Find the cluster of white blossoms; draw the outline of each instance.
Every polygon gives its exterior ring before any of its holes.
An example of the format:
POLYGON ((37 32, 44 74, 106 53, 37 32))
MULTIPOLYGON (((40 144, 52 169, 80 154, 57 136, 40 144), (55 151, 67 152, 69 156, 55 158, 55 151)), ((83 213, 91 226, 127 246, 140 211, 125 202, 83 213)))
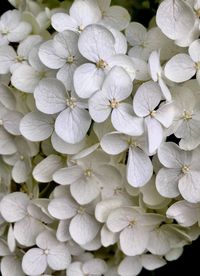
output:
POLYGON ((44 275, 71 276, 134 276, 140 274, 142 268, 153 270, 179 258, 185 246, 200 237, 200 38, 200 0, 162 0, 147 30, 141 23, 133 22, 126 8, 112 5, 110 0, 79 0, 62 2, 57 8, 48 8, 43 1, 24 0, 9 0, 15 8, 4 13, 0 18, 0 268, 2 276, 44 275))

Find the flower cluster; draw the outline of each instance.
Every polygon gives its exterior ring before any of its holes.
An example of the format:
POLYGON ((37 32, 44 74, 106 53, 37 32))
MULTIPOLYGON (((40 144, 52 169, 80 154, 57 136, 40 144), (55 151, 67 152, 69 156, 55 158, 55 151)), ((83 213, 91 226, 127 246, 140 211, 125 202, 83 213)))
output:
POLYGON ((77 276, 89 275, 102 276, 137 276, 142 269, 153 270, 181 256, 184 247, 200 236, 200 40, 200 0, 163 0, 147 30, 141 23, 133 22, 126 8, 112 5, 110 0, 76 0, 71 3, 67 0, 55 8, 47 8, 45 1, 19 0, 10 0, 14 7, 0 16, 0 251, 1 263, 0 268, 2 276, 44 275, 77 276))

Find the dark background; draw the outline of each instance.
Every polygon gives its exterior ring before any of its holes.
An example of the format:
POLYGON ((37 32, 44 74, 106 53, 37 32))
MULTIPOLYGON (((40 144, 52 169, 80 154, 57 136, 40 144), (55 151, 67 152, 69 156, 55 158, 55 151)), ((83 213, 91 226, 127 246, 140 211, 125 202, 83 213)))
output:
MULTIPOLYGON (((170 262, 165 266, 153 272, 143 270, 140 276, 162 276, 166 275, 177 276, 181 275, 182 276, 200 276, 200 237, 197 241, 193 242, 193 244, 185 247, 183 255, 176 261, 170 262)), ((134 20, 139 22, 147 26, 149 21, 155 13, 157 6, 156 0, 150 2, 150 6, 144 8, 141 6, 136 7, 131 13, 134 20)), ((13 8, 7 0, 0 0, 0 14, 8 10, 13 8)), ((133 6, 141 3, 143 1, 132 0, 131 5, 133 6)), ((121 0, 122 6, 125 2, 128 0, 121 0)))

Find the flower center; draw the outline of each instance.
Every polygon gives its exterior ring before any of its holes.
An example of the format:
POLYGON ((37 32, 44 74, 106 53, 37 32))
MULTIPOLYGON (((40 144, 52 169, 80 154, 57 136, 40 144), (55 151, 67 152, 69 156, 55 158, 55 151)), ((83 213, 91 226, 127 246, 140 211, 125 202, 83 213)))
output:
POLYGON ((48 255, 49 254, 49 250, 47 249, 46 249, 43 251, 45 255, 48 255))
POLYGON ((68 56, 67 59, 67 63, 69 64, 73 64, 75 59, 74 60, 74 56, 68 56))
POLYGON ((84 26, 83 25, 79 25, 81 26, 78 26, 78 31, 81 32, 84 30, 84 26))
POLYGON ((117 101, 115 100, 117 99, 112 99, 110 102, 110 104, 111 108, 115 109, 116 108, 119 106, 119 102, 117 101))
POLYGON ((67 106, 71 108, 72 109, 76 107, 76 99, 71 97, 71 98, 66 99, 67 106))
POLYGON ((105 69, 108 64, 103 60, 101 59, 96 63, 96 67, 99 69, 105 69))
POLYGON ((22 154, 20 157, 21 162, 22 161, 24 160, 24 156, 22 154))
POLYGON ((150 116, 153 118, 154 118, 156 114, 156 110, 154 110, 150 112, 150 116))
POLYGON ((85 170, 84 175, 87 177, 91 177, 93 172, 92 171, 92 170, 88 168, 88 169, 85 170))
POLYGON ((130 229, 134 228, 132 227, 137 223, 133 220, 131 220, 130 222, 129 220, 128 228, 130 229))
POLYGON ((192 119, 192 114, 190 112, 184 111, 183 114, 183 118, 182 116, 183 120, 188 120, 192 119))
POLYGON ((80 207, 79 208, 77 211, 78 214, 82 214, 86 211, 85 210, 82 206, 80 207))
POLYGON ((16 56, 16 61, 20 63, 21 63, 26 60, 23 56, 16 56))
POLYGON ((181 170, 182 172, 182 173, 186 174, 189 173, 190 169, 188 166, 184 165, 181 170))

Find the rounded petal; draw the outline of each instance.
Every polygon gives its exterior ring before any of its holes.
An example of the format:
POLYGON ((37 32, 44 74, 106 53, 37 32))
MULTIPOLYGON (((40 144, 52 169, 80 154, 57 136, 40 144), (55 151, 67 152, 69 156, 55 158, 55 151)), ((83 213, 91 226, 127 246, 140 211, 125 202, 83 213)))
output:
POLYGON ((74 87, 77 94, 80 98, 88 98, 95 92, 100 89, 102 84, 105 77, 105 73, 102 69, 98 69, 94 64, 87 63, 80 66, 75 70, 74 77, 74 87))
POLYGON ((96 236, 100 228, 100 224, 91 216, 86 213, 82 213, 84 214, 77 214, 72 220, 70 224, 69 230, 72 238, 75 242, 81 245, 83 245, 93 240, 96 236))
POLYGON ((44 141, 45 140, 52 134, 54 127, 54 119, 50 116, 42 113, 38 111, 34 111, 24 116, 20 123, 20 130, 22 135, 27 139, 34 142, 44 141))
POLYGON ((175 0, 164 0, 160 5, 157 11, 156 20, 156 22, 158 26, 162 31, 165 35, 171 39, 179 39, 185 36, 187 37, 190 32, 193 28, 195 21, 195 15, 192 9, 188 4, 183 1, 175 0))
POLYGON ((22 269, 21 262, 21 260, 16 258, 16 256, 7 256, 3 258, 2 257, 1 264, 1 270, 2 276, 13 276, 13 271, 15 272, 15 276, 23 276, 25 275, 22 269))
POLYGON ((5 155, 11 155, 17 152, 17 149, 13 136, 8 133, 3 129, 5 128, 0 127, 0 154, 5 155))
POLYGON ((92 258, 94 259, 88 260, 88 261, 84 263, 82 268, 84 273, 87 274, 98 274, 100 275, 105 273, 107 269, 107 265, 106 265, 105 261, 97 258, 92 258))
POLYGON ((71 199, 66 198, 62 197, 64 198, 58 198, 51 200, 51 201, 48 206, 48 210, 51 215, 56 218, 60 220, 63 220, 68 219, 76 215, 77 210, 77 206, 73 200, 71 199))
POLYGON ((128 135, 134 136, 138 136, 142 135, 144 131, 143 124, 143 119, 135 116, 134 115, 132 107, 130 104, 122 103, 117 107, 118 108, 113 109, 111 116, 111 121, 113 125, 114 128, 118 131, 124 133, 128 135))
POLYGON ((11 46, 5 45, 0 47, 0 74, 6 74, 10 72, 10 69, 11 65, 15 63, 16 56, 17 56, 14 50, 11 46))
POLYGON ((26 216, 27 212, 27 207, 29 203, 29 200, 28 195, 20 192, 13 192, 15 193, 11 193, 3 197, 3 198, 1 201, 1 214, 7 222, 14 222, 18 221, 22 219, 26 216))
POLYGON ((180 178, 180 170, 178 169, 172 169, 162 168, 158 173, 156 179, 156 187, 159 193, 160 194, 164 197, 170 198, 174 198, 178 196, 180 193, 178 189, 178 182, 180 178))
POLYGON ((137 115, 141 117, 145 117, 150 114, 150 112, 154 110, 159 104, 162 98, 162 94, 160 88, 158 84, 153 82, 154 81, 148 81, 141 85, 137 91, 134 97, 133 103, 133 107, 136 114, 137 115))
POLYGON ((59 184, 63 185, 67 185, 71 184, 76 181, 80 179, 83 175, 84 173, 80 166, 76 165, 68 167, 65 168, 62 168, 54 173, 53 178, 54 181, 59 184))
POLYGON ((30 249, 24 256, 22 260, 22 268, 25 273, 29 275, 39 275, 43 273, 46 270, 47 264, 46 256, 42 250, 38 248, 32 248, 34 249, 30 249))
POLYGON ((156 120, 154 119, 149 116, 145 118, 145 123, 147 131, 148 137, 149 153, 151 154, 155 152, 159 147, 163 140, 163 135, 164 137, 163 130, 163 129, 160 123, 156 120))
POLYGON ((145 185, 151 178, 153 173, 153 166, 151 161, 147 154, 141 150, 142 149, 135 147, 137 148, 130 148, 129 151, 127 167, 127 179, 130 185, 137 188, 137 187, 141 187, 145 185))
POLYGON ((62 112, 60 114, 57 118, 55 124, 55 130, 58 136, 66 142, 69 143, 74 144, 79 142, 83 140, 85 137, 89 128, 91 123, 91 119, 89 115, 88 111, 76 107, 74 108, 68 108, 62 112))
POLYGON ((119 265, 118 270, 119 275, 128 276, 136 276, 141 272, 142 268, 141 260, 139 256, 134 256, 136 257, 126 257, 121 261, 119 265))
POLYGON ((20 66, 16 68, 13 73, 11 79, 12 85, 18 89, 19 90, 28 93, 33 93, 36 87, 40 81, 40 77, 38 73, 38 72, 34 71, 36 70, 30 66, 25 64, 21 64, 20 66))
POLYGON ((34 96, 36 103, 36 105, 37 109, 44 113, 49 114, 53 114, 57 113, 61 111, 67 107, 66 98, 67 100, 67 94, 64 86, 59 80, 53 79, 45 79, 41 81, 37 87, 34 92, 34 96))
POLYGON ((107 26, 107 25, 117 29, 117 30, 121 31, 125 29, 128 25, 130 21, 130 15, 126 9, 122 7, 118 6, 112 6, 109 8, 104 12, 102 20, 104 25, 107 26))
POLYGON ((59 12, 54 14, 53 14, 51 18, 51 23, 54 29, 59 32, 64 32, 62 31, 68 30, 77 31, 78 29, 78 25, 76 21, 71 17, 67 14, 59 12))
POLYGON ((149 254, 146 254, 141 256, 141 261, 144 268, 151 271, 152 270, 154 270, 163 266, 166 264, 166 261, 162 258, 161 257, 149 254))
POLYGON ((10 42, 19 42, 25 39, 31 31, 32 29, 31 25, 27 22, 22 21, 22 22, 19 23, 14 30, 10 31, 7 36, 7 37, 10 42))
POLYGON ((51 154, 53 155, 50 155, 44 159, 39 163, 36 166, 33 170, 33 176, 37 182, 47 183, 53 180, 53 177, 52 179, 54 172, 55 172, 63 166, 62 159, 60 156, 55 155, 51 154))
POLYGON ((197 203, 200 202, 200 196, 199 181, 200 173, 197 171, 191 171, 180 179, 178 185, 179 190, 184 199, 185 199, 189 202, 193 203, 197 203))
POLYGON ((112 155, 116 155, 121 153, 127 150, 129 146, 128 141, 128 139, 129 137, 121 133, 116 132, 112 132, 112 133, 105 134, 102 138, 100 144, 103 150, 107 153, 112 155))
POLYGON ((96 25, 94 24, 85 28, 83 32, 81 34, 78 43, 78 47, 81 54, 86 58, 91 61, 96 63, 100 60, 107 62, 107 59, 114 54, 115 54, 115 50, 114 46, 115 42, 114 37, 110 31, 104 27, 100 25, 96 25))
POLYGON ((57 271, 58 270, 62 270, 66 269, 69 265, 71 261, 71 256, 68 247, 67 248, 66 244, 62 244, 60 243, 59 245, 51 249, 48 255, 47 256, 47 262, 50 268, 57 271))
POLYGON ((195 64, 194 62, 189 55, 180 53, 182 54, 178 54, 171 58, 166 64, 164 70, 165 76, 170 80, 179 83, 179 82, 183 82, 188 80, 194 76, 196 72, 195 64))
POLYGON ((190 44, 188 51, 190 56, 194 62, 199 62, 200 60, 200 53, 199 55, 200 49, 200 39, 198 39, 194 41, 190 44))

